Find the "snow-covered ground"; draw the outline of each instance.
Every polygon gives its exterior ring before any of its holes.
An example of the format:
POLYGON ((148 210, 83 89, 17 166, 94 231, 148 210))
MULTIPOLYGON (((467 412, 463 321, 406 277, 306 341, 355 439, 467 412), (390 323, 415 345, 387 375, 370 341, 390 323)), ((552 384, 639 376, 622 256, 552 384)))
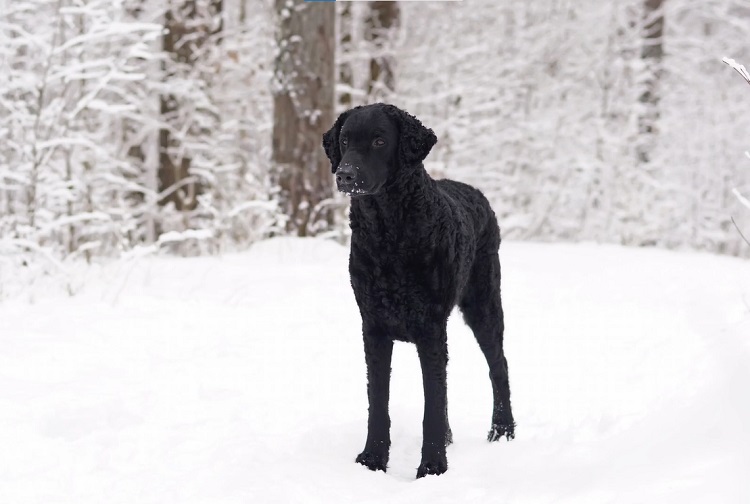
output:
POLYGON ((248 253, 197 259, 149 258, 105 268, 76 297, 36 292, 33 304, 26 295, 0 303, 0 504, 301 503, 700 503, 750 503, 750 272, 748 261, 700 254, 626 249, 609 246, 505 243, 501 250, 512 400, 518 427, 515 441, 489 444, 484 440, 491 416, 491 392, 486 366, 471 334, 456 313, 449 322, 449 412, 455 443, 448 448, 449 470, 445 475, 414 480, 420 456, 422 393, 418 361, 412 345, 396 345, 391 398, 392 444, 389 473, 373 473, 353 462, 365 441, 366 414, 365 375, 358 314, 348 282, 346 249, 331 242, 281 239, 258 244, 248 253))

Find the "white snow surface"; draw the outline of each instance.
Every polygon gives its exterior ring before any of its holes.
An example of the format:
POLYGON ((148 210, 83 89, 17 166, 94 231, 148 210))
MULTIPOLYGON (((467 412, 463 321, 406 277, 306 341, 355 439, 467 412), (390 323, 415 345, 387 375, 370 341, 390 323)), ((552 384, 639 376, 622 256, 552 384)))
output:
POLYGON ((259 243, 246 253, 206 258, 140 258, 101 269, 78 296, 39 292, 0 303, 0 503, 92 503, 325 503, 739 503, 750 503, 750 269, 746 260, 700 254, 594 245, 504 243, 501 248, 507 353, 517 434, 515 441, 486 442, 491 416, 491 389, 485 361, 471 333, 456 311, 449 321, 449 415, 455 442, 448 449, 449 471, 444 475, 415 480, 421 445, 422 384, 414 346, 398 343, 394 353, 391 393, 392 443, 388 473, 372 472, 353 462, 365 442, 367 406, 365 369, 359 315, 348 280, 346 247, 314 239, 278 239, 259 243))

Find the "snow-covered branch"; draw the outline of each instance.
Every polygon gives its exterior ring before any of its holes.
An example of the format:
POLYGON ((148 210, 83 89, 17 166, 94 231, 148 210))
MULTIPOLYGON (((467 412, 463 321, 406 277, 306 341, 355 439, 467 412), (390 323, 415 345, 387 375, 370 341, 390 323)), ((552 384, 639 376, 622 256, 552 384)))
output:
POLYGON ((740 74, 745 81, 750 85, 750 74, 746 69, 744 65, 738 63, 732 58, 725 57, 721 60, 731 67, 740 74))

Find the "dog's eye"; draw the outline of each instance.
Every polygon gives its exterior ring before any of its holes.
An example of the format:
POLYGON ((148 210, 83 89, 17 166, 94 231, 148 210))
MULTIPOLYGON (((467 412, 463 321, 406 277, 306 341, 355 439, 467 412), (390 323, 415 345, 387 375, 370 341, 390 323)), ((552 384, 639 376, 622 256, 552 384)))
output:
POLYGON ((377 147, 381 147, 385 145, 385 141, 381 138, 376 138, 373 142, 373 146, 377 147))
POLYGON ((346 138, 342 138, 341 141, 342 146, 346 147, 348 143, 348 140, 346 138))

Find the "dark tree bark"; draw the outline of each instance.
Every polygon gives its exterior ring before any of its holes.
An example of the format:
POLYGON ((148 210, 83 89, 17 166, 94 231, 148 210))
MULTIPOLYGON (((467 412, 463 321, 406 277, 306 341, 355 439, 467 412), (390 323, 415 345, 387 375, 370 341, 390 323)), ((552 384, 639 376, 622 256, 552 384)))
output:
MULTIPOLYGON (((353 29, 354 31, 352 2, 345 2, 338 18, 340 36, 338 49, 341 54, 345 54, 351 57, 351 53, 353 49, 353 29)), ((350 61, 345 61, 338 64, 338 83, 350 89, 354 86, 352 65, 350 61)), ((338 103, 341 109, 350 109, 353 105, 353 98, 351 92, 345 91, 338 95, 338 103)))
POLYGON ((399 3, 392 1, 374 1, 368 3, 369 11, 365 21, 365 38, 372 46, 373 55, 370 60, 370 77, 368 83, 368 95, 375 100, 386 100, 395 89, 395 76, 394 72, 395 60, 389 45, 389 41, 393 33, 400 24, 400 12, 399 3))
MULTIPOLYGON (((165 31, 162 40, 163 50, 168 53, 176 64, 182 67, 194 67, 200 49, 214 36, 222 31, 221 15, 223 7, 223 0, 173 0, 165 13, 164 23, 165 31)), ((177 210, 193 210, 197 205, 196 197, 200 191, 199 182, 190 178, 191 158, 185 153, 178 138, 167 128, 161 128, 159 136, 159 165, 158 176, 160 193, 169 191, 159 202, 163 205, 173 202, 177 210)), ((167 94, 160 97, 160 112, 163 121, 168 124, 174 124, 179 116, 179 100, 175 95, 167 94)))
POLYGON ((640 139, 638 147, 638 158, 641 163, 649 163, 657 132, 656 126, 659 116, 659 106, 660 96, 659 91, 660 83, 663 73, 663 66, 662 62, 664 54, 663 39, 665 22, 664 15, 664 6, 665 0, 644 0, 643 23, 643 35, 641 57, 644 64, 645 78, 643 84, 643 89, 639 98, 642 108, 639 118, 639 131, 640 139))
POLYGON ((276 8, 279 15, 278 45, 279 51, 275 61, 274 120, 272 139, 273 159, 277 166, 282 208, 288 217, 287 231, 302 236, 312 235, 327 229, 332 222, 332 214, 324 203, 332 197, 332 177, 329 163, 321 146, 323 133, 332 125, 334 119, 335 45, 335 3, 306 3, 301 0, 276 0, 276 8))

